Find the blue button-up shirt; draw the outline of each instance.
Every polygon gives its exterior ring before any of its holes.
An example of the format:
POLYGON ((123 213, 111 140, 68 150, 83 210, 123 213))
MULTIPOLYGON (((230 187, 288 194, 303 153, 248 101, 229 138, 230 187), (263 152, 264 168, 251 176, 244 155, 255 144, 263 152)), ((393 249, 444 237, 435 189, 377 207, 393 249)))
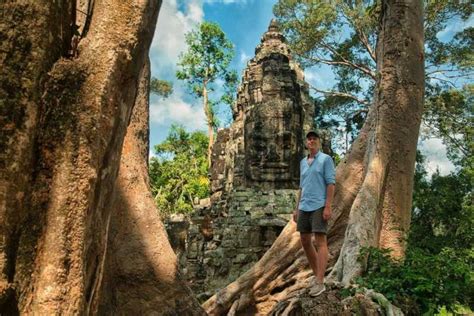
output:
POLYGON ((335 167, 332 158, 328 155, 320 151, 319 150, 310 166, 308 163, 307 157, 301 160, 300 165, 300 189, 302 190, 299 205, 299 209, 303 211, 312 211, 317 210, 325 206, 327 185, 331 184, 335 184, 335 167))

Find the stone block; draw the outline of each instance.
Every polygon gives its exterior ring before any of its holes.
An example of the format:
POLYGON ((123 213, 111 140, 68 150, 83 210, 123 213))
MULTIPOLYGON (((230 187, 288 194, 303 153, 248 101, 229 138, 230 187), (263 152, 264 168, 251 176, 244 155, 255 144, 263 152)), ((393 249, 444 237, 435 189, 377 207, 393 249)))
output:
POLYGON ((290 213, 286 214, 277 214, 277 217, 282 219, 283 220, 287 222, 291 220, 292 220, 292 210, 290 213))
POLYGON ((191 244, 190 244, 187 250, 187 258, 190 259, 196 259, 198 256, 198 245, 197 243, 193 243, 191 244))
POLYGON ((251 202, 247 200, 245 201, 243 201, 239 202, 238 207, 241 208, 250 209, 254 207, 255 207, 255 203, 251 202))
POLYGON ((267 229, 264 234, 263 246, 271 246, 278 236, 280 231, 275 229, 267 229))
POLYGON ((265 211, 262 209, 255 209, 250 213, 252 221, 253 220, 260 219, 260 218, 265 217, 267 216, 265 211))
POLYGON ((237 217, 233 217, 232 219, 232 223, 236 225, 244 225, 248 223, 248 218, 245 216, 239 216, 237 217))
POLYGON ((250 232, 247 244, 247 247, 257 247, 261 245, 261 237, 260 230, 258 229, 255 231, 250 232))
POLYGON ((279 217, 269 217, 265 218, 262 218, 258 220, 258 225, 264 227, 282 227, 286 226, 287 222, 287 221, 279 217))
POLYGON ((224 239, 221 244, 222 247, 225 248, 235 248, 237 245, 236 241, 232 239, 224 239))
POLYGON ((225 227, 223 230, 224 239, 226 239, 230 237, 235 234, 233 227, 225 227))
POLYGON ((263 211, 267 214, 273 214, 275 211, 275 207, 276 207, 275 203, 270 203, 265 207, 264 207, 263 211))
POLYGON ((268 198, 260 197, 259 198, 256 202, 255 205, 257 207, 263 207, 267 206, 270 202, 268 198))
POLYGON ((251 262, 255 262, 259 259, 258 258, 254 253, 242 253, 240 254, 239 254, 234 258, 232 262, 234 263, 245 264, 251 262))
POLYGON ((250 199, 254 196, 254 192, 250 190, 246 190, 248 191, 239 191, 235 193, 235 196, 244 196, 248 199, 250 199))

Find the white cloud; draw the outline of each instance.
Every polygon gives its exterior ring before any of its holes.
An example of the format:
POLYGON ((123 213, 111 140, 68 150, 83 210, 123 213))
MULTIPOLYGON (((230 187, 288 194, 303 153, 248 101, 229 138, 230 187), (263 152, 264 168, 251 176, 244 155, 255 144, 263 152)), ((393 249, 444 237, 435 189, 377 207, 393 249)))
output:
POLYGON ((204 15, 201 0, 191 0, 187 1, 186 12, 178 11, 178 4, 176 0, 165 0, 161 8, 153 41, 151 47, 150 56, 152 63, 152 73, 159 69, 158 73, 165 71, 169 71, 174 73, 179 54, 186 49, 185 38, 185 33, 189 32, 198 24, 203 21, 204 15), (167 68, 162 65, 169 65, 167 68))
POLYGON ((330 66, 322 64, 322 65, 317 66, 304 69, 305 79, 309 84, 320 89, 325 90, 329 90, 333 87, 336 82, 334 73, 330 66))
POLYGON ((305 80, 309 83, 315 86, 321 86, 323 83, 323 81, 317 70, 316 70, 312 68, 308 68, 310 69, 305 69, 304 72, 305 80))
POLYGON ((172 81, 174 93, 166 99, 153 98, 150 106, 151 142, 159 142, 165 138, 172 123, 182 124, 187 130, 206 130, 206 125, 205 116, 201 106, 197 103, 193 107, 187 100, 185 90, 182 82, 178 81, 175 76, 179 55, 186 50, 185 34, 195 28, 204 19, 203 4, 202 0, 164 0, 160 12, 156 29, 150 51, 150 55, 152 76, 172 81))
POLYGON ((446 147, 439 138, 430 138, 422 141, 419 147, 422 153, 426 158, 426 169, 429 176, 430 176, 438 170, 439 170, 441 175, 446 175, 455 170, 454 165, 448 160, 447 155, 446 147))
POLYGON ((184 20, 187 25, 200 22, 203 20, 204 14, 201 1, 191 1, 188 5, 187 10, 188 14, 186 16, 182 15, 184 20))
POLYGON ((169 98, 150 103, 150 120, 152 124, 156 124, 160 127, 168 127, 175 123, 183 125, 188 130, 206 130, 206 124, 205 115, 201 106, 193 106, 183 100, 183 93, 179 86, 169 98))
POLYGON ((240 61, 243 66, 246 67, 248 60, 252 57, 248 55, 242 50, 241 49, 240 56, 240 61))
POLYGON ((474 15, 472 15, 465 21, 459 20, 449 23, 446 28, 437 33, 437 38, 441 40, 445 39, 452 36, 457 33, 460 32, 469 27, 473 27, 474 25, 474 15))

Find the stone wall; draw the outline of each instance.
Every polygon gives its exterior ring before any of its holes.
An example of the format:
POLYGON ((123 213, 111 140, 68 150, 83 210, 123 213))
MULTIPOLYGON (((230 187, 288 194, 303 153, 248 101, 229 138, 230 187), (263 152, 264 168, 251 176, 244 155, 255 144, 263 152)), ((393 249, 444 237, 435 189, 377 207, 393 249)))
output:
POLYGON ((210 207, 198 208, 190 221, 187 235, 185 241, 182 233, 186 228, 187 219, 174 220, 172 232, 172 236, 180 236, 181 242, 170 236, 177 248, 180 256, 180 263, 183 272, 193 289, 204 297, 213 294, 215 289, 222 287, 234 280, 245 271, 265 253, 290 219, 292 210, 295 204, 295 190, 283 189, 269 191, 255 190, 247 188, 238 188, 233 190, 227 206, 228 213, 218 217, 211 215, 214 209, 210 207), (179 246, 185 244, 185 249, 179 246))
POLYGON ((312 128, 314 119, 314 104, 309 96, 308 85, 304 80, 303 72, 291 57, 290 51, 274 20, 256 48, 256 56, 250 60, 243 74, 233 111, 234 121, 230 128, 218 131, 212 154, 212 161, 210 173, 211 187, 211 196, 208 204, 199 206, 188 223, 184 218, 171 220, 168 225, 171 242, 176 245, 184 275, 200 298, 204 299, 242 274, 267 251, 287 223, 295 206, 296 191, 299 183, 299 162, 304 154, 304 132, 312 128))

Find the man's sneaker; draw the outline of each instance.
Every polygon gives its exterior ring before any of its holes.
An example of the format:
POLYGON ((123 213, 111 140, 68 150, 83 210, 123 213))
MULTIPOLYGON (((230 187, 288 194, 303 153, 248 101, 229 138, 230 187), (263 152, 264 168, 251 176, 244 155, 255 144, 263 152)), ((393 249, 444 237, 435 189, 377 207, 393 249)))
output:
POLYGON ((311 289, 310 288, 309 295, 314 297, 319 295, 325 291, 326 289, 324 283, 315 283, 311 289))

